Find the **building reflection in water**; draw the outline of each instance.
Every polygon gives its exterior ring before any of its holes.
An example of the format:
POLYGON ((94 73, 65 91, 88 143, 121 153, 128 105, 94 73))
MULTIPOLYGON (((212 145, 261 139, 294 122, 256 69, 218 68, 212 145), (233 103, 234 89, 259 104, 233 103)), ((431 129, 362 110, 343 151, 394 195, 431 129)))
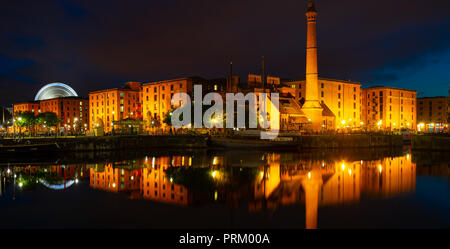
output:
MULTIPOLYGON (((305 204, 306 228, 317 228, 318 208, 324 206, 357 203, 362 195, 387 197, 414 191, 415 187, 416 167, 412 162, 409 154, 402 156, 369 161, 353 161, 337 160, 333 161, 295 160, 285 160, 283 154, 269 153, 264 155, 259 167, 251 167, 256 173, 251 184, 253 193, 246 190, 246 184, 238 183, 242 185, 232 190, 225 184, 218 184, 214 191, 206 195, 200 191, 190 191, 188 187, 178 183, 176 179, 167 175, 166 170, 171 167, 192 167, 192 156, 174 156, 152 157, 143 159, 140 169, 126 169, 114 168, 112 164, 106 165, 101 173, 95 168, 91 168, 91 187, 111 191, 128 191, 139 190, 140 197, 160 202, 182 205, 194 204, 194 202, 223 201, 233 207, 244 197, 249 199, 249 211, 254 212, 266 209, 275 209, 279 206, 284 206, 296 204, 305 204)), ((231 178, 240 173, 230 174, 225 156, 211 156, 211 163, 208 165, 212 180, 218 180, 232 184, 233 179, 224 179, 223 175, 231 178)), ((199 169, 194 166, 193 170, 199 169)))
MULTIPOLYGON (((23 179, 34 174, 50 173, 59 176, 57 181, 52 177, 54 185, 66 187, 66 183, 70 180, 89 178, 89 187, 114 193, 123 192, 129 194, 129 198, 136 199, 141 198, 176 205, 189 205, 213 202, 224 203, 234 210, 244 199, 248 201, 248 209, 251 213, 266 210, 276 210, 279 206, 305 205, 305 227, 309 229, 317 228, 319 207, 357 203, 362 196, 390 197, 414 191, 416 180, 416 167, 409 154, 397 157, 389 157, 371 161, 321 160, 309 160, 287 153, 260 153, 257 158, 251 158, 246 161, 227 155, 204 155, 200 158, 191 155, 149 156, 141 159, 110 163, 103 163, 83 165, 57 165, 45 167, 36 166, 16 167, 13 173, 20 174, 19 178, 23 179)), ((5 170, 1 177, 0 196, 4 189, 7 175, 5 170)))
MULTIPOLYGON (((255 186, 255 196, 257 200, 262 198, 269 202, 268 207, 275 208, 279 205, 287 205, 299 203, 304 203, 306 212, 306 228, 317 228, 318 206, 349 204, 359 201, 362 194, 370 196, 383 196, 387 197, 414 191, 416 179, 416 165, 411 161, 409 153, 405 156, 369 161, 335 161, 331 162, 319 161, 301 161, 292 165, 281 165, 276 155, 272 160, 268 160, 268 166, 260 168, 261 179, 257 180, 255 186)), ((260 209, 263 205, 255 205, 252 210, 260 209)))
POLYGON ((192 166, 192 157, 186 156, 166 156, 164 157, 153 157, 149 160, 148 156, 144 161, 142 173, 142 178, 141 193, 143 198, 168 203, 187 205, 188 203, 188 192, 185 186, 174 183, 174 179, 166 175, 165 170, 169 167, 177 167, 192 166))

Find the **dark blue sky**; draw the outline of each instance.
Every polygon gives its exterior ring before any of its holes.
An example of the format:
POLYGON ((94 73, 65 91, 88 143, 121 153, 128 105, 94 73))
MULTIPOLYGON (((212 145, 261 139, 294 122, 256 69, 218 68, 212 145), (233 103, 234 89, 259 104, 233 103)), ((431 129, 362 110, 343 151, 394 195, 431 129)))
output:
MULTIPOLYGON (((134 80, 147 82, 177 77, 199 75, 207 78, 224 77, 228 72, 230 59, 234 65, 233 70, 245 80, 247 73, 260 73, 260 58, 264 54, 268 73, 285 78, 304 78, 306 26, 305 17, 306 0, 241 0, 213 1, 209 0, 83 1, 24 1, 16 0, 3 2, 0 11, 0 104, 7 105, 16 102, 32 99, 42 85, 52 82, 63 82, 69 84, 81 95, 86 96, 89 91, 121 86, 125 81, 134 80)), ((316 0, 318 12, 319 76, 360 81, 364 86, 384 85, 415 89, 422 96, 446 95, 450 84, 450 0, 338 0, 316 0)))

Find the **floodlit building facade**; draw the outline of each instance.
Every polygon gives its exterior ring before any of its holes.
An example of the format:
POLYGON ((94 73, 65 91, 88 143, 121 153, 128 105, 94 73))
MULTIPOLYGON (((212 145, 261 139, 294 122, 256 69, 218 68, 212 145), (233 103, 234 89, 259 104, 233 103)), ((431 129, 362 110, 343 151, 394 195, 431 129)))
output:
POLYGON ((389 131, 402 130, 415 130, 417 123, 417 98, 417 94, 415 90, 411 90, 391 87, 379 86, 373 86, 375 87, 364 88, 362 95, 363 107, 362 111, 365 127, 370 130, 385 130, 389 131))
POLYGON ((89 120, 88 116, 89 110, 89 100, 84 98, 74 97, 66 97, 62 98, 49 99, 40 101, 40 112, 52 112, 56 114, 60 119, 62 123, 61 127, 67 131, 86 131, 89 126, 89 120))
POLYGON ((186 103, 187 99, 184 99, 177 103, 173 105, 171 104, 171 100, 174 94, 187 93, 193 93, 193 86, 197 80, 193 78, 181 78, 177 79, 147 83, 144 83, 142 89, 143 94, 142 95, 143 99, 142 103, 143 111, 143 118, 146 123, 150 125, 153 121, 153 125, 158 126, 164 126, 164 118, 167 113, 175 108, 178 108, 183 102, 186 103))
POLYGON ((28 102, 23 102, 14 104, 13 106, 13 110, 15 114, 19 113, 20 112, 33 112, 36 116, 39 112, 40 108, 39 101, 26 101, 28 102))
POLYGON ((138 120, 142 118, 141 89, 141 82, 127 82, 124 87, 102 90, 89 93, 89 102, 90 110, 89 114, 90 126, 90 131, 94 131, 94 128, 99 128, 106 132, 111 132, 113 129, 113 122, 128 119, 133 119, 138 120))
MULTIPOLYGON (((362 115, 361 116, 362 105, 361 94, 362 96, 361 83, 357 82, 331 79, 319 77, 318 79, 319 85, 319 96, 318 98, 320 103, 326 105, 334 115, 335 119, 335 124, 327 127, 328 129, 353 128, 357 128, 361 127, 362 115)), ((300 80, 291 80, 283 81, 283 86, 280 91, 288 93, 294 96, 297 101, 301 103, 304 102, 306 91, 306 82, 305 78, 300 80)))
POLYGON ((144 83, 142 89, 142 99, 143 119, 146 123, 148 128, 155 126, 165 127, 166 125, 164 121, 166 114, 174 109, 179 107, 189 100, 186 98, 182 98, 179 102, 173 104, 171 103, 172 97, 176 94, 187 93, 193 102, 194 85, 202 85, 202 96, 210 92, 214 92, 225 93, 227 86, 227 79, 218 79, 208 80, 198 77, 187 77, 185 78, 180 78, 156 82, 144 83))
POLYGON ((40 89, 35 98, 35 101, 31 101, 19 103, 13 105, 13 111, 15 115, 21 112, 26 112, 28 111, 33 113, 37 116, 41 113, 48 112, 54 112, 62 122, 60 131, 69 132, 73 131, 84 132, 89 126, 89 121, 88 116, 89 110, 88 99, 80 97, 77 94, 70 86, 62 83, 52 83, 46 85, 40 89))
POLYGON ((426 97, 417 99, 418 104, 417 115, 417 127, 418 131, 438 132, 448 130, 448 124, 450 119, 449 98, 444 96, 438 96, 436 97, 426 97))

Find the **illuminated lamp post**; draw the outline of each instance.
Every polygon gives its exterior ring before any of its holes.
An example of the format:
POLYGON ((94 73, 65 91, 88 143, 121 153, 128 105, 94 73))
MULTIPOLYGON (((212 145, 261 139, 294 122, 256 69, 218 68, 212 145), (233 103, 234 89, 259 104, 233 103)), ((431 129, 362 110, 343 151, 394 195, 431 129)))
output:
POLYGON ((64 133, 66 137, 67 135, 67 124, 64 124, 64 133))
POLYGON ((341 120, 342 128, 342 129, 345 133, 345 127, 346 121, 345 120, 341 120))
POLYGON ((74 128, 75 135, 79 134, 78 133, 78 127, 80 126, 77 125, 78 121, 78 118, 75 117, 74 120, 73 128, 74 128))
POLYGON ((377 124, 379 131, 381 129, 382 121, 381 119, 377 124))

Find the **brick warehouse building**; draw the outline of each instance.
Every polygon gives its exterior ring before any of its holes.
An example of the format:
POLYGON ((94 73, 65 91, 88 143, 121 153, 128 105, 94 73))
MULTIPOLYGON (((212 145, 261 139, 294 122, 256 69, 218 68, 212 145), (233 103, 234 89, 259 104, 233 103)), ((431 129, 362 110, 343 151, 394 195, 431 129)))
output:
POLYGON ((62 83, 52 83, 46 85, 40 89, 36 96, 34 101, 21 102, 13 105, 13 111, 15 115, 21 112, 26 112, 28 111, 33 113, 37 116, 39 113, 50 112, 54 112, 61 121, 60 132, 86 131, 89 126, 89 121, 88 117, 89 109, 89 101, 85 98, 79 97, 71 87, 62 83))
POLYGON ((392 87, 376 86, 363 89, 363 107, 362 114, 368 128, 373 130, 380 129, 394 131, 392 130, 406 129, 415 130, 417 123, 416 104, 417 106, 417 91, 392 87))
POLYGON ((450 120, 450 111, 449 98, 445 96, 438 96, 436 97, 428 97, 418 98, 417 101, 418 106, 417 111, 417 122, 419 131, 443 131, 448 130, 448 124, 450 120))
POLYGON ((113 129, 113 121, 120 121, 126 119, 135 119, 137 120, 142 119, 141 84, 140 82, 127 82, 124 87, 95 91, 89 93, 89 102, 90 110, 89 115, 90 125, 89 130, 93 131, 95 127, 99 128, 103 128, 104 132, 111 132, 113 129))

